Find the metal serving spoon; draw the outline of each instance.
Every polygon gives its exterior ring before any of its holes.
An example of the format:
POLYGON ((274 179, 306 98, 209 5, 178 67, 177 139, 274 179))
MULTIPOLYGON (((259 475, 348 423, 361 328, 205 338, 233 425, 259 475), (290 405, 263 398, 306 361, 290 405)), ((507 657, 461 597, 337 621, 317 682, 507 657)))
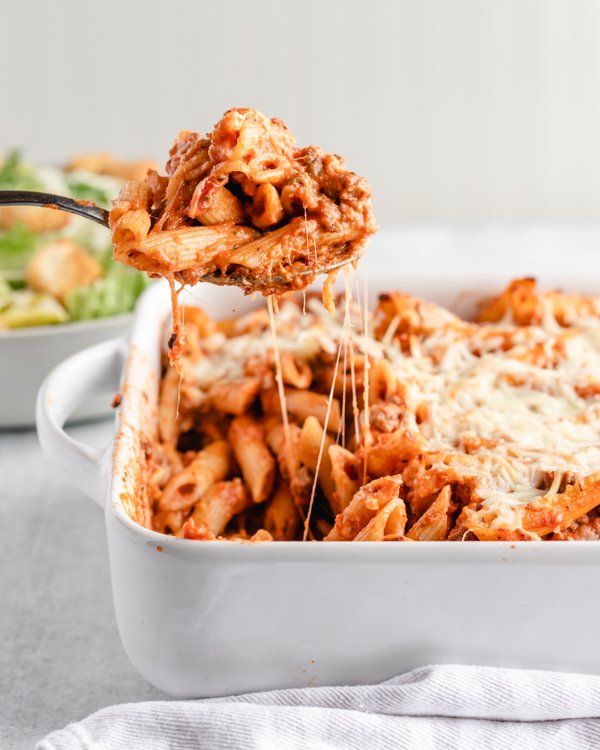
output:
MULTIPOLYGON (((109 212, 88 201, 79 201, 75 199, 44 192, 9 190, 0 190, 0 205, 24 206, 28 205, 55 209, 75 214, 100 224, 108 228, 108 220, 109 212)), ((267 288, 274 283, 286 286, 293 287, 293 277, 316 276, 334 271, 354 261, 357 257, 353 256, 332 263, 328 266, 298 271, 292 278, 281 276, 259 279, 252 275, 239 271, 229 275, 210 273, 203 276, 199 281, 222 285, 237 286, 249 291, 267 288)))
POLYGON ((91 202, 77 200, 44 192, 9 190, 0 190, 0 205, 24 206, 28 205, 49 208, 73 213, 108 227, 108 211, 97 206, 91 202))

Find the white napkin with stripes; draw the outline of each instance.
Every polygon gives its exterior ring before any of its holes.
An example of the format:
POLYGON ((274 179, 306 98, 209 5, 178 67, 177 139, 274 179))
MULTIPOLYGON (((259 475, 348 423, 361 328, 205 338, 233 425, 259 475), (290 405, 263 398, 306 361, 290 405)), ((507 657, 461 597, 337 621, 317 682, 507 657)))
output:
POLYGON ((403 748, 476 750, 515 747, 521 749, 600 748, 600 676, 468 666, 444 665, 420 668, 377 685, 290 689, 208 700, 153 702, 121 705, 105 709, 53 733, 37 744, 36 750, 192 750, 199 748, 214 750, 311 750, 403 748))

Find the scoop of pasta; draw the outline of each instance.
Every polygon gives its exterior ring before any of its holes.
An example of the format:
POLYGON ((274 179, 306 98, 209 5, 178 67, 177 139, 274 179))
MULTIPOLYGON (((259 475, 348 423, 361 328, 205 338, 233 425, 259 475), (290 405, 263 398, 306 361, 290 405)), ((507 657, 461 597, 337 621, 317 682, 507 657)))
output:
POLYGON ((365 250, 368 237, 377 230, 371 204, 371 191, 367 181, 347 169, 343 159, 312 146, 297 149, 294 138, 281 120, 268 118, 253 109, 230 109, 206 138, 187 130, 180 133, 170 153, 165 176, 150 170, 144 180, 127 182, 114 204, 109 218, 116 259, 155 276, 163 276, 189 285, 205 279, 219 284, 234 280, 249 292, 260 291, 266 294, 305 288, 318 272, 356 260, 365 250))

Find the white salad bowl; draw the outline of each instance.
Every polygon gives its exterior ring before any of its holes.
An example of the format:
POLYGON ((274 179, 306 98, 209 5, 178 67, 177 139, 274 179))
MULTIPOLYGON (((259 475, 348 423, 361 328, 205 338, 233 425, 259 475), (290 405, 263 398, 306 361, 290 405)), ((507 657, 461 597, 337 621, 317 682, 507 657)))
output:
MULTIPOLYGON (((170 311, 167 290, 160 284, 148 291, 139 304, 130 347, 115 339, 75 355, 52 372, 40 390, 37 411, 39 437, 46 452, 105 510, 116 618, 123 645, 133 664, 148 681, 172 696, 191 698, 297 686, 374 682, 426 663, 455 662, 600 673, 600 650, 596 647, 600 616, 596 595, 600 573, 600 545, 590 542, 459 543, 455 542, 387 543, 272 543, 200 542, 163 535, 139 526, 139 488, 143 478, 144 452, 154 429, 161 348, 170 311), (115 445, 102 452, 76 442, 61 427, 75 407, 109 384, 123 393, 115 445)), ((369 294, 398 287, 446 304, 466 304, 474 295, 459 296, 465 289, 480 295, 499 291, 509 279, 526 270, 518 261, 478 271, 472 263, 431 274, 424 263, 408 271, 373 265, 369 270, 369 294)), ((195 289, 186 303, 202 302, 213 316, 228 316, 256 304, 230 289, 204 287, 195 289)), ((546 263, 540 282, 597 292, 596 279, 574 268, 566 274, 553 274, 546 263)))
MULTIPOLYGON (((85 321, 23 328, 0 331, 0 429, 32 427, 35 423, 35 405, 37 393, 45 376, 61 361, 84 348, 118 336, 126 335, 131 329, 133 313, 85 321)), ((97 418, 110 412, 110 398, 100 396, 90 400, 77 411, 76 417, 80 419, 97 418)))

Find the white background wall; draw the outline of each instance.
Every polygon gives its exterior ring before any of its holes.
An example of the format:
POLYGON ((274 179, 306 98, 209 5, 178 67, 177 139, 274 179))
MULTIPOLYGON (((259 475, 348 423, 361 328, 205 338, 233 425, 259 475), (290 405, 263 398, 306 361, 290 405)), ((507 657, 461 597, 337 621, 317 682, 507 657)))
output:
POLYGON ((352 167, 372 180, 379 221, 600 221, 600 3, 593 0, 287 0, 170 0, 159 3, 147 0, 57 0, 33 3, 1 0, 0 82, 1 86, 0 150, 18 144, 36 159, 61 160, 73 152, 106 148, 124 156, 154 155, 162 160, 177 131, 184 128, 206 131, 229 106, 253 106, 287 121, 302 144, 310 142, 345 155, 352 167))

